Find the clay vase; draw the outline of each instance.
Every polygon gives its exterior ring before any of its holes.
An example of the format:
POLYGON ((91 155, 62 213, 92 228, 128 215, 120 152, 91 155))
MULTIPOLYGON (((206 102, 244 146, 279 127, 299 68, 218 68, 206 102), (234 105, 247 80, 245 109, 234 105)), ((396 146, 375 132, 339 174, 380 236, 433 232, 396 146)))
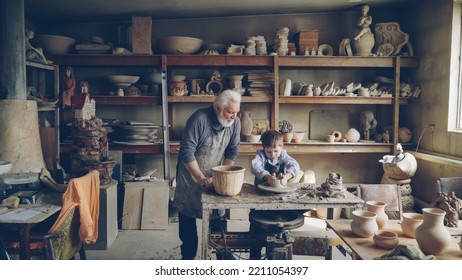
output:
POLYGON ((243 135, 247 135, 252 134, 253 126, 253 121, 251 117, 251 112, 249 111, 242 111, 244 112, 240 112, 241 130, 241 134, 243 135))
POLYGON ((379 229, 380 229, 384 228, 387 224, 389 218, 385 212, 385 209, 386 203, 378 201, 368 201, 366 202, 367 208, 367 210, 376 213, 377 217, 376 216, 376 221, 379 229))
POLYGON ((404 234, 405 235, 412 238, 415 238, 415 234, 416 228, 422 224, 423 220, 423 215, 419 213, 404 213, 403 215, 403 219, 401 223, 401 228, 404 234))
POLYGON ((355 56, 371 56, 372 54, 372 50, 374 46, 375 42, 374 35, 370 32, 363 34, 358 40, 354 40, 355 56))
POLYGON ((357 210, 352 212, 353 219, 351 225, 351 229, 353 233, 360 237, 370 237, 374 235, 374 233, 378 232, 378 228, 376 220, 377 214, 369 211, 357 210))
POLYGON ((444 219, 446 212, 440 209, 436 208, 422 208, 423 216, 423 223, 416 228, 415 237, 418 244, 423 253, 427 254, 438 255, 442 253, 449 245, 451 241, 451 237, 449 231, 445 228, 444 223, 444 219))
POLYGON ((294 135, 294 133, 290 132, 286 133, 283 133, 283 141, 287 143, 290 143, 291 142, 294 135))

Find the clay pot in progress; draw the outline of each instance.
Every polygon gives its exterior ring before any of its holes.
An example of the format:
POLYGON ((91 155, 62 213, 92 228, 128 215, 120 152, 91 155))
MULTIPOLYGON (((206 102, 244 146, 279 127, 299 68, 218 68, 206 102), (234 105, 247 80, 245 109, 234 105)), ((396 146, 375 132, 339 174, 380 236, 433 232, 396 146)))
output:
POLYGON ((243 183, 244 179, 245 168, 239 166, 229 165, 223 165, 221 166, 217 166, 212 168, 212 176, 214 188, 217 193, 224 196, 231 196, 239 194, 242 188, 243 183))
POLYGON ((368 211, 358 210, 356 210, 352 212, 353 220, 351 224, 351 229, 353 233, 360 237, 371 237, 371 236, 378 231, 378 228, 376 220, 377 215, 375 213, 368 211))
POLYGON ((436 208, 422 208, 423 216, 423 223, 417 227, 415 234, 417 242, 420 248, 425 254, 429 254, 438 255, 442 253, 449 245, 451 241, 451 237, 449 231, 445 228, 444 223, 444 217, 446 212, 440 209, 436 208))
POLYGON ((379 229, 381 229, 385 227, 388 221, 388 217, 386 213, 385 214, 385 209, 386 203, 378 201, 368 201, 366 202, 367 208, 367 210, 373 212, 377 214, 376 221, 379 229))
POLYGON ((415 234, 416 228, 422 224, 423 220, 423 215, 419 213, 403 213, 403 219, 401 223, 401 228, 404 234, 409 237, 414 238, 415 238, 415 234))

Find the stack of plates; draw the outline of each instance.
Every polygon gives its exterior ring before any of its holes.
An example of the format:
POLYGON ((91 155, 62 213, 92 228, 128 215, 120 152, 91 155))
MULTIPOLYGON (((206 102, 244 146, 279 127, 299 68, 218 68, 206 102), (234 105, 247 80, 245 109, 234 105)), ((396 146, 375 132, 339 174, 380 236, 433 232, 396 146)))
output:
POLYGON ((116 144, 133 145, 146 145, 153 144, 158 142, 156 134, 160 126, 149 123, 138 123, 129 122, 114 126, 114 132, 111 134, 112 142, 116 144))

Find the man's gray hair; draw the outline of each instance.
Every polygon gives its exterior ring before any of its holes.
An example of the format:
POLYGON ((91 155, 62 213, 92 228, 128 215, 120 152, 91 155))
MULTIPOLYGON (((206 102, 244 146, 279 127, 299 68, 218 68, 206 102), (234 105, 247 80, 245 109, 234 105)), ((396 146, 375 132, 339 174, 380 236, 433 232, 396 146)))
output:
POLYGON ((222 108, 226 108, 228 107, 230 102, 234 102, 239 103, 241 102, 241 94, 233 90, 228 89, 219 94, 215 99, 213 105, 216 110, 218 107, 222 108))

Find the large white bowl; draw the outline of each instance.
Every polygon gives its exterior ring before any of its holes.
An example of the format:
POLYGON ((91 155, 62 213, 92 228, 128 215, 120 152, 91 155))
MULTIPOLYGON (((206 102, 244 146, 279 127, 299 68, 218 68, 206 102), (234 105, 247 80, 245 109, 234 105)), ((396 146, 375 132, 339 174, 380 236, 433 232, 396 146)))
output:
POLYGON ((10 172, 13 166, 11 162, 7 161, 1 161, 0 159, 0 174, 4 174, 9 172, 9 170, 10 172))
POLYGON ((122 85, 129 86, 137 82, 140 78, 140 76, 119 75, 107 75, 106 78, 111 82, 116 85, 122 85))
POLYGON ((159 39, 159 47, 162 52, 169 54, 193 54, 197 53, 200 49, 202 45, 203 41, 200 39, 191 37, 173 36, 169 36, 171 37, 166 37, 159 39))
POLYGON ((70 52, 71 48, 75 43, 75 39, 69 37, 54 35, 38 34, 32 39, 34 43, 34 47, 39 47, 43 49, 44 54, 58 55, 67 54, 70 52))

